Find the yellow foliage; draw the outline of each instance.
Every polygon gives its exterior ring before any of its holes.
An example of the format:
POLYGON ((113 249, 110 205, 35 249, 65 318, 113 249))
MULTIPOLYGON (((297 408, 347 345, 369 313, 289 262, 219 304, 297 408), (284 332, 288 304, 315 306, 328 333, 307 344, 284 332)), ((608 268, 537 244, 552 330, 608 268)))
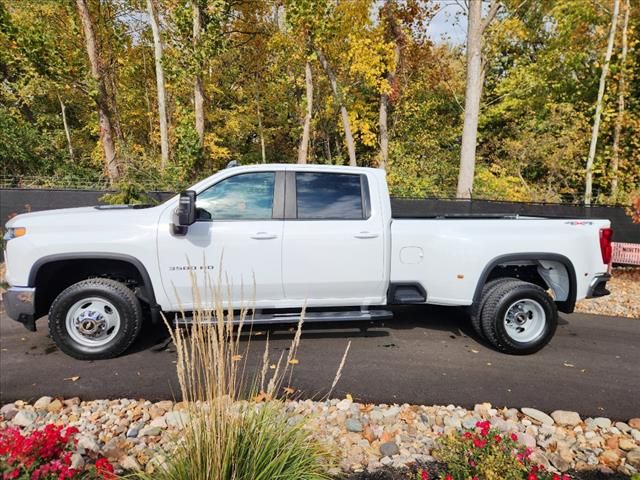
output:
POLYGON ((531 191, 520 177, 508 174, 503 167, 494 164, 489 167, 479 166, 476 170, 474 184, 474 193, 479 196, 487 198, 514 201, 530 201, 532 196, 531 191))
POLYGON ((377 89, 381 93, 390 91, 390 86, 385 77, 388 72, 395 69, 394 47, 392 43, 384 41, 381 33, 375 32, 369 37, 358 36, 351 34, 348 41, 350 47, 348 52, 351 74, 362 78, 367 86, 377 89))
POLYGON ((219 145, 218 143, 220 140, 218 136, 213 133, 206 133, 204 140, 204 146, 206 150, 210 156, 213 160, 228 160, 231 156, 231 151, 226 147, 219 145))

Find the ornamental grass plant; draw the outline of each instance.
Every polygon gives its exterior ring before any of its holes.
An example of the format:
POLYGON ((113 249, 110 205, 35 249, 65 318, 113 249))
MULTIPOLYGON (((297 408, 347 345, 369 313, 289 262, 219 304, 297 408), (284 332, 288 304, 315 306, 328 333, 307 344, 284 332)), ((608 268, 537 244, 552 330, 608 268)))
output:
POLYGON ((139 475, 143 478, 166 480, 317 480, 329 478, 327 472, 335 463, 335 453, 316 439, 303 423, 291 424, 278 394, 283 390, 283 383, 297 362, 296 355, 300 342, 303 319, 301 319, 287 354, 283 351, 274 367, 270 365, 268 336, 259 375, 254 378, 247 378, 245 368, 250 342, 243 351, 241 339, 244 329, 250 321, 247 308, 235 312, 223 298, 231 298, 230 290, 224 291, 207 278, 203 293, 214 300, 208 307, 193 275, 194 307, 191 328, 175 328, 165 319, 177 352, 177 374, 185 410, 182 436, 165 464, 151 476, 139 475))

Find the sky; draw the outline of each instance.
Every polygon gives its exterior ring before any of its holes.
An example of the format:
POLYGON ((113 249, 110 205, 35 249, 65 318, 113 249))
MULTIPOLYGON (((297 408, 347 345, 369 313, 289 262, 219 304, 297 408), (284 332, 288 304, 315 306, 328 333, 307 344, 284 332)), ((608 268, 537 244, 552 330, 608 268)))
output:
POLYGON ((463 6, 463 0, 433 0, 433 3, 440 4, 440 8, 430 23, 428 29, 429 38, 436 43, 450 43, 456 46, 465 43, 467 21, 466 20, 466 12, 463 6))

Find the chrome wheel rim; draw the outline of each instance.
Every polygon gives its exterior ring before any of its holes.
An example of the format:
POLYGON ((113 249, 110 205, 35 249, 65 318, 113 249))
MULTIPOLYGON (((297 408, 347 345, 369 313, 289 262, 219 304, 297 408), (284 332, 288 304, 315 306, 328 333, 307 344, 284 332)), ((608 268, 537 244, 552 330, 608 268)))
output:
POLYGON ((72 339, 77 343, 86 347, 100 347, 109 343, 119 332, 121 325, 121 321, 120 316, 115 306, 109 301, 103 298, 97 297, 89 297, 76 302, 68 311, 66 317, 66 329, 72 339))
POLYGON ((531 299, 522 299, 513 303, 507 310, 504 319, 504 324, 506 332, 513 340, 524 343, 533 341, 541 337, 544 331, 546 323, 546 316, 545 311, 541 304, 535 300, 531 299))

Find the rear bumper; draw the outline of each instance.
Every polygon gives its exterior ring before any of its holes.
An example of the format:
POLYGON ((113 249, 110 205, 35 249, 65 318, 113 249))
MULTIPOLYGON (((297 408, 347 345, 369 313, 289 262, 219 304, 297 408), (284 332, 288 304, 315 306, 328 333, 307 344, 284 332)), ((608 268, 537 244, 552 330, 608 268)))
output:
POLYGON ((35 322, 35 288, 27 287, 10 287, 7 291, 3 293, 2 298, 5 310, 8 316, 14 320, 23 324, 29 331, 36 331, 35 322))
POLYGON ((591 282, 588 289, 587 293, 586 298, 596 298, 605 296, 610 294, 610 291, 606 287, 607 282, 610 280, 611 276, 610 274, 600 274, 595 277, 591 282))

